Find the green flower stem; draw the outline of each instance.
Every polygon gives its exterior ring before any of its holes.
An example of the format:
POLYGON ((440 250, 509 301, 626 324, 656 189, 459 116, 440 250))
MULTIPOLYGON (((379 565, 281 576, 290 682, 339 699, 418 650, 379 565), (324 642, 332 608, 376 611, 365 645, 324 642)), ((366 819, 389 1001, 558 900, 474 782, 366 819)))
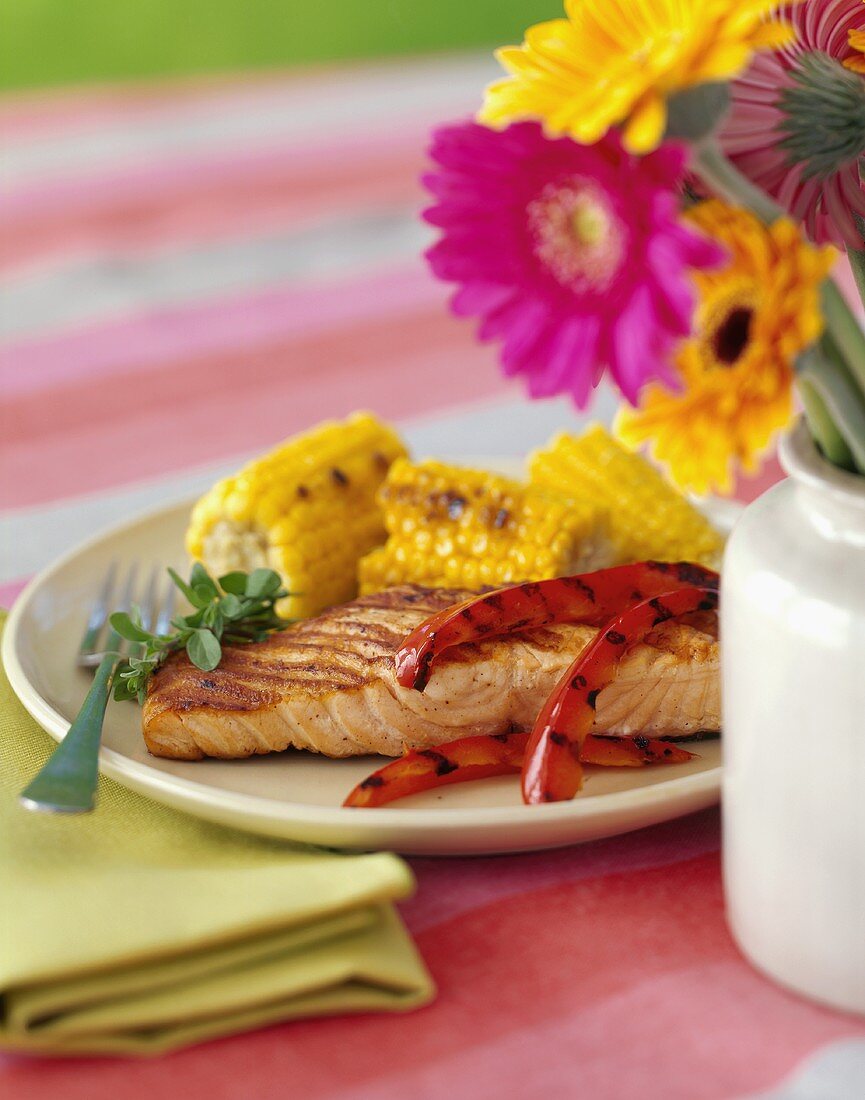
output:
POLYGON ((822 299, 821 303, 824 316, 827 336, 850 370, 862 394, 865 395, 865 333, 833 280, 828 279, 823 282, 821 290, 822 299))
POLYGON ((838 430, 822 398, 812 382, 806 376, 799 376, 797 388, 802 401, 807 421, 813 437, 825 457, 836 466, 852 471, 855 469, 852 452, 838 430))
MULTIPOLYGON (((729 161, 715 141, 710 140, 697 146, 696 167, 703 180, 726 201, 749 208, 766 223, 770 223, 786 214, 770 197, 752 183, 729 161)), ((826 279, 821 287, 823 313, 828 334, 850 369, 859 388, 865 396, 865 333, 832 279, 826 279)))
MULTIPOLYGON (((825 333, 820 343, 822 351, 810 350, 800 357, 799 377, 810 381, 852 454, 855 467, 865 474, 865 334, 831 277, 825 280, 821 289, 821 302, 825 323, 825 333)), ((748 208, 767 225, 786 214, 772 199, 743 175, 727 158, 712 138, 695 145, 695 169, 711 190, 725 201, 748 208)), ((850 254, 861 292, 865 283, 865 253, 850 254)), ((827 420, 818 413, 816 418, 825 426, 827 420)), ((840 454, 836 442, 831 448, 840 454)), ((809 425, 816 421, 809 415, 809 425)))
POLYGON ((745 177, 722 152, 717 142, 711 139, 696 145, 695 168, 700 176, 716 195, 734 205, 747 207, 766 224, 770 224, 786 213, 764 191, 745 177))
POLYGON ((860 474, 865 474, 865 398, 858 388, 836 348, 830 341, 823 338, 819 344, 814 345, 799 357, 796 364, 798 378, 812 385, 819 395, 851 453, 854 467, 860 474))
POLYGON ((861 299, 865 305, 865 250, 860 250, 848 249, 847 254, 861 299))

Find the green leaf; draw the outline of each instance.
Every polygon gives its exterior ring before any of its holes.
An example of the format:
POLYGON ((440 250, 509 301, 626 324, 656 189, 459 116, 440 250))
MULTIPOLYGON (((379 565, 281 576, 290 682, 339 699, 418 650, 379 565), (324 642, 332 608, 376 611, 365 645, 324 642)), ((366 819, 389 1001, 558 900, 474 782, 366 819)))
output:
POLYGON ((221 636, 230 644, 244 644, 266 638, 271 631, 283 629, 288 623, 276 616, 274 602, 287 594, 277 573, 264 567, 249 574, 237 570, 220 577, 218 585, 198 562, 191 569, 189 582, 184 581, 172 568, 168 570, 173 581, 193 607, 191 614, 177 616, 171 620, 171 631, 164 635, 154 635, 142 628, 140 612, 133 608, 132 613, 118 612, 110 620, 120 636, 141 646, 135 655, 125 658, 118 668, 113 688, 115 698, 145 700, 149 678, 169 654, 185 649, 194 665, 204 671, 210 671, 218 666, 222 656, 221 636))
POLYGON ((216 668, 220 661, 222 653, 220 643, 214 634, 210 630, 200 629, 195 631, 187 643, 186 650, 190 660, 195 666, 203 671, 210 671, 216 668))
POLYGON ((216 597, 209 587, 205 585, 195 585, 193 589, 200 602, 195 605, 206 609, 210 605, 216 597))
POLYGON ((137 697, 137 691, 130 686, 128 680, 118 678, 115 680, 113 688, 113 696, 116 701, 125 701, 137 697))
POLYGON ((202 624, 206 606, 199 609, 187 616, 183 617, 182 622, 181 630, 190 628, 194 629, 200 627, 202 624))
POLYGON ((281 579, 278 573, 272 570, 264 568, 254 570, 249 576, 246 583, 245 592, 246 596, 255 599, 266 598, 275 594, 281 586, 281 579))
POLYGON ((204 608, 210 601, 210 597, 201 595, 195 591, 195 589, 185 582, 173 569, 169 568, 168 572, 175 584, 186 597, 189 602, 196 608, 204 608))
POLYGON ((110 617, 109 621, 113 629, 124 639, 137 642, 147 642, 153 640, 154 636, 138 624, 125 612, 114 612, 110 617))
POLYGON ((207 627, 219 638, 223 631, 225 623, 224 617, 221 611, 217 605, 213 604, 208 607, 205 612, 203 625, 207 627))
POLYGON ((244 606, 239 597, 231 592, 221 598, 218 605, 221 612, 226 619, 231 620, 238 618, 244 612, 244 606))
POLYGON ((216 598, 220 595, 217 585, 200 562, 196 562, 192 567, 190 575, 190 585, 196 590, 203 588, 208 592, 211 598, 216 598))
POLYGON ((225 592, 240 596, 245 595, 247 580, 247 574, 240 571, 234 571, 219 577, 219 584, 225 592))

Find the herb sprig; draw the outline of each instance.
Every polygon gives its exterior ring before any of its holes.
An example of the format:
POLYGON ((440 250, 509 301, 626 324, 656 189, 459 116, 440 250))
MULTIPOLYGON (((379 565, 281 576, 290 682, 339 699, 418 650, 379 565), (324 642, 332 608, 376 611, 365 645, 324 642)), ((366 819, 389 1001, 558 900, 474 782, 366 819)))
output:
POLYGON ((203 671, 211 671, 220 664, 223 643, 232 645, 261 641, 273 631, 284 629, 290 622, 277 616, 274 604, 288 594, 276 572, 263 568, 247 573, 234 571, 214 580, 200 563, 195 563, 188 584, 172 569, 167 570, 173 581, 193 607, 192 613, 171 619, 172 633, 156 635, 143 627, 140 609, 133 608, 132 613, 116 612, 110 616, 111 625, 121 637, 140 646, 140 652, 126 658, 118 667, 114 682, 115 700, 136 699, 143 704, 149 678, 170 653, 184 649, 192 663, 203 671))

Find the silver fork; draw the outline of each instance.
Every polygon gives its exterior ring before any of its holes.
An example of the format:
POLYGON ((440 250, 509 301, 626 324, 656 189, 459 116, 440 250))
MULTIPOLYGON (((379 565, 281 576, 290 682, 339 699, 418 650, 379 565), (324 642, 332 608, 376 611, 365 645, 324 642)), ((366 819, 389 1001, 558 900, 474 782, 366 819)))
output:
POLYGON ((91 609, 75 662, 81 667, 95 669, 93 683, 74 722, 43 768, 19 796, 21 803, 29 810, 57 813, 84 813, 93 810, 98 776, 98 758, 103 722, 115 672, 120 661, 130 653, 130 647, 107 622, 112 611, 129 611, 134 605, 140 608, 143 628, 158 634, 168 633, 177 589, 166 577, 165 593, 160 597, 160 567, 154 566, 150 572, 140 601, 135 601, 138 567, 135 563, 128 569, 121 585, 119 599, 113 602, 120 567, 116 561, 110 566, 100 591, 91 609))

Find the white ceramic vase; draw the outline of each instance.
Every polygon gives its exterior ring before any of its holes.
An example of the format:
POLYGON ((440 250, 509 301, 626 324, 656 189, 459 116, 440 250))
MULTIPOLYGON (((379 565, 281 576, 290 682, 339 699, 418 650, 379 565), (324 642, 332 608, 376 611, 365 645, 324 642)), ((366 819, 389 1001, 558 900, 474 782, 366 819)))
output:
POLYGON ((841 1009, 865 1013, 865 480, 832 467, 816 450, 803 423, 782 443, 781 460, 790 476, 748 507, 730 539, 724 563, 721 609, 724 732, 723 851, 728 920, 740 948, 759 969, 790 988, 841 1009))

